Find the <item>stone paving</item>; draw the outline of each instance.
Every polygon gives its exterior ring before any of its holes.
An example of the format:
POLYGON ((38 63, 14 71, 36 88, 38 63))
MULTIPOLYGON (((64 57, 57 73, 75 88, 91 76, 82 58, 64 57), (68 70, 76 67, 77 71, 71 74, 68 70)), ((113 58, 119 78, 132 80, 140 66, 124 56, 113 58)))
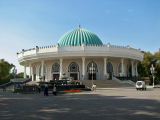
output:
POLYGON ((59 94, 56 96, 49 94, 49 96, 43 96, 43 93, 37 94, 17 94, 8 92, 4 92, 0 89, 0 120, 29 120, 27 119, 34 120, 107 120, 105 119, 112 120, 133 120, 138 119, 153 120, 160 119, 160 88, 148 88, 147 91, 138 91, 133 87, 129 88, 111 88, 99 89, 95 91, 79 93, 65 94, 59 94))

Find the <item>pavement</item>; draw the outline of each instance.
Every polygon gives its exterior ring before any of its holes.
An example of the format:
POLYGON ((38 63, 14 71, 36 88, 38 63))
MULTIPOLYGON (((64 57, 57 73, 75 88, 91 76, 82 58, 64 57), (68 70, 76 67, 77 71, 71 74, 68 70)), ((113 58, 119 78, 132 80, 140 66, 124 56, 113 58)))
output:
POLYGON ((107 120, 105 119, 112 120, 133 120, 137 119, 137 120, 141 119, 150 120, 160 120, 160 88, 149 88, 145 91, 142 90, 138 91, 133 87, 130 88, 112 88, 98 89, 95 91, 85 92, 81 93, 59 94, 56 97, 49 93, 49 96, 43 96, 43 93, 38 94, 20 94, 12 93, 8 91, 4 93, 0 88, 0 120, 29 120, 27 119, 34 120, 100 120, 107 120))

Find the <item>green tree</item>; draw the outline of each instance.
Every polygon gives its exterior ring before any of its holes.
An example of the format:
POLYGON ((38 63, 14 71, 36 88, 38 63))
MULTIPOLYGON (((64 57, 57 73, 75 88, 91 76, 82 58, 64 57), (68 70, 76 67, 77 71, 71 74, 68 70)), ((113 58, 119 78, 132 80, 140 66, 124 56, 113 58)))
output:
POLYGON ((10 71, 14 66, 14 65, 9 63, 3 59, 0 59, 0 84, 2 84, 10 81, 10 71))
MULTIPOLYGON (((16 78, 23 78, 24 74, 24 72, 20 72, 22 73, 18 73, 16 76, 16 78)), ((26 78, 29 78, 29 75, 26 75, 26 78)))
POLYGON ((154 59, 153 54, 149 52, 144 52, 143 50, 144 56, 143 61, 142 62, 138 64, 138 73, 141 78, 142 76, 145 77, 149 77, 151 74, 150 70, 151 64, 155 63, 154 62, 154 59))
POLYGON ((155 68, 155 72, 154 76, 155 76, 157 82, 159 82, 160 76, 159 72, 160 74, 160 51, 158 52, 156 52, 153 54, 149 52, 144 52, 143 50, 144 56, 143 61, 140 63, 139 63, 137 67, 138 67, 138 71, 139 77, 152 77, 152 75, 150 70, 151 64, 152 66, 152 63, 155 68))
POLYGON ((159 82, 160 80, 160 48, 159 51, 154 53, 154 57, 156 62, 155 65, 155 77, 157 82, 159 82))

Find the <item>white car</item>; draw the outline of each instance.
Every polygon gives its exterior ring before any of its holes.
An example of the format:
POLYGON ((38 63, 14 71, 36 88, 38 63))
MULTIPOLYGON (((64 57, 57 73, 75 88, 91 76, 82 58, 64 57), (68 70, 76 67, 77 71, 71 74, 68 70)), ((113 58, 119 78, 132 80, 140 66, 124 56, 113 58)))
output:
POLYGON ((136 84, 136 89, 138 90, 142 89, 140 90, 146 90, 146 86, 144 81, 137 81, 136 84))

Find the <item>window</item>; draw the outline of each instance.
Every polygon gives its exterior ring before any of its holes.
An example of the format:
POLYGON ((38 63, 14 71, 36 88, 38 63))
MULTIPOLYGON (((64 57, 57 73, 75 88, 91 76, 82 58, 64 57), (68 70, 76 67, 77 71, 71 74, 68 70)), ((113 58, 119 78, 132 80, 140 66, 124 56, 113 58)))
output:
POLYGON ((88 64, 87 68, 87 72, 91 72, 90 69, 92 66, 92 62, 93 64, 93 69, 94 67, 93 72, 98 72, 98 68, 96 63, 93 61, 92 61, 88 64))
POLYGON ((60 66, 56 61, 52 66, 52 72, 60 72, 60 66))
POLYGON ((68 68, 68 72, 79 72, 79 66, 76 62, 72 62, 69 66, 68 68))
POLYGON ((113 67, 111 63, 109 62, 108 61, 107 65, 106 69, 107 67, 107 72, 113 72, 113 67))

